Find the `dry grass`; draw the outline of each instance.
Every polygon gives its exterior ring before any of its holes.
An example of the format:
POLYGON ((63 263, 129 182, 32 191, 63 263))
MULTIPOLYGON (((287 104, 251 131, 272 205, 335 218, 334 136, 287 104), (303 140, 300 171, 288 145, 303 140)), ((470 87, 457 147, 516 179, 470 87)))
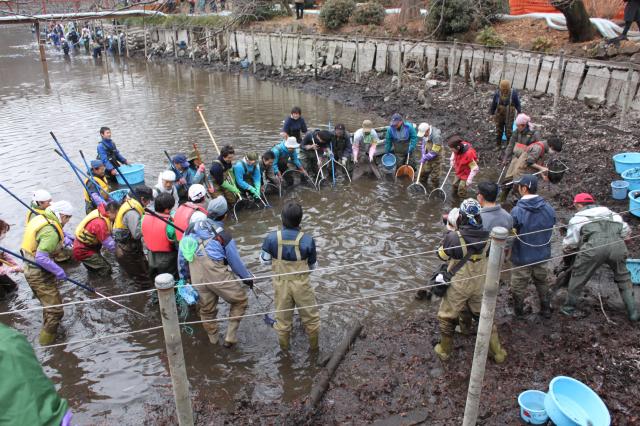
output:
POLYGON ((595 17, 611 19, 615 17, 618 13, 620 11, 624 8, 624 4, 623 0, 584 0, 585 6, 590 16, 595 17))

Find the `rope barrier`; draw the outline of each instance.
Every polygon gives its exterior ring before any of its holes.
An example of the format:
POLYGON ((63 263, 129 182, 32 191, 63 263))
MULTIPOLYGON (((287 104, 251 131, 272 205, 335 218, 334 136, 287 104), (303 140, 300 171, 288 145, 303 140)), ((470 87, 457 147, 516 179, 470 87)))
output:
MULTIPOLYGON (((254 281, 271 279, 277 277, 307 273, 308 274, 373 264, 430 254, 437 254, 438 249, 403 255, 341 265, 316 268, 307 272, 293 272, 277 274, 270 274, 251 277, 254 281)), ((51 305, 46 308, 72 306, 102 301, 105 299, 89 299, 87 300, 73 301, 55 305, 51 305)), ((516 235, 508 238, 516 238, 537 233, 551 231, 568 227, 570 224, 563 224, 544 229, 516 235)), ((200 286, 240 282, 246 280, 241 278, 235 278, 233 279, 194 284, 190 284, 195 288, 200 286)), ((46 309, 40 305, 36 307, 0 312, 0 316, 35 311, 46 309)), ((150 289, 110 296, 111 299, 128 297, 155 292, 155 288, 150 289)), ((466 244, 468 246, 484 244, 490 242, 490 238, 479 242, 466 244)), ((601 217, 579 223, 582 225, 603 220, 601 217)), ((640 208, 615 213, 619 215, 640 209, 640 208)), ((462 245, 449 247, 448 249, 462 248, 462 245)), ((626 239, 633 239, 634 237, 626 239)))
MULTIPOLYGON (((211 322, 219 322, 247 318, 297 310, 329 306, 365 300, 428 289, 441 284, 430 284, 427 285, 405 289, 378 293, 371 295, 332 301, 297 307, 278 310, 273 310, 235 316, 224 317, 207 320, 198 320, 194 321, 180 322, 179 325, 186 326, 211 322)), ((111 335, 60 343, 38 348, 41 349, 50 348, 109 339, 110 338, 135 334, 157 330, 162 328, 162 326, 158 326, 129 332, 116 333, 111 335)), ((580 253, 615 244, 620 244, 620 241, 613 242, 595 246, 585 250, 564 254, 528 264, 500 270, 500 273, 507 272, 528 267, 535 265, 570 256, 580 253)), ((456 282, 466 281, 486 276, 486 274, 481 274, 457 280, 456 282)), ((640 238, 640 234, 627 239, 640 238)))

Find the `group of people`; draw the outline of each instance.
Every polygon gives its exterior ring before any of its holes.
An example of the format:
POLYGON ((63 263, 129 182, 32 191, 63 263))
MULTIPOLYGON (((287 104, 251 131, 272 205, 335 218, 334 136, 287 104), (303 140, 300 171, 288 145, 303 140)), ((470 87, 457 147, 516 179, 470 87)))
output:
POLYGON ((77 24, 72 21, 63 26, 61 23, 51 23, 46 30, 46 38, 57 50, 62 50, 65 55, 69 55, 70 51, 84 47, 86 53, 91 53, 94 58, 100 57, 104 48, 113 54, 124 55, 126 39, 123 32, 108 34, 105 35, 102 28, 96 28, 93 32, 87 23, 80 30, 77 24))

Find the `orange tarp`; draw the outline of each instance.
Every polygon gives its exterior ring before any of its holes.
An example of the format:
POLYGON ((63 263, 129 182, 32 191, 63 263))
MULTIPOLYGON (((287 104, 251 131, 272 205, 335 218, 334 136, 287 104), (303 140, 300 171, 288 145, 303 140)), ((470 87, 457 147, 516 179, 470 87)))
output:
MULTIPOLYGON (((510 6, 510 15, 521 15, 531 13, 558 13, 558 10, 551 5, 549 0, 509 0, 510 6)), ((619 13, 616 15, 616 19, 623 19, 623 9, 621 9, 619 13)))

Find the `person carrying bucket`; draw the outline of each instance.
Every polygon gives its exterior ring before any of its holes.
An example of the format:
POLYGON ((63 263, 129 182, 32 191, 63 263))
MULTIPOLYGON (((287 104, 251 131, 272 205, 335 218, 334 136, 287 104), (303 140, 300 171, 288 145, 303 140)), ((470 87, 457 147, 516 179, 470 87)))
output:
POLYGON ((440 178, 442 166, 442 159, 444 152, 442 145, 442 138, 440 129, 432 126, 427 123, 421 123, 418 128, 417 136, 420 140, 421 154, 420 162, 423 166, 420 178, 420 182, 426 186, 429 179, 433 188, 440 187, 440 178))
POLYGON ((25 278, 33 292, 44 308, 43 313, 43 323, 38 342, 43 346, 52 344, 55 340, 57 331, 64 313, 63 307, 47 307, 62 304, 62 299, 58 288, 59 282, 66 279, 66 273, 54 260, 54 255, 61 250, 65 243, 65 235, 62 229, 69 221, 74 213, 72 205, 67 201, 62 200, 54 202, 45 210, 44 214, 32 218, 25 227, 21 248, 21 252, 24 257, 37 263, 40 267, 27 263, 24 267, 25 278))
POLYGON ((570 317, 574 313, 579 297, 588 281, 603 264, 607 264, 612 270, 614 279, 627 310, 629 321, 638 321, 640 317, 636 304, 629 271, 626 266, 627 254, 627 248, 624 240, 630 236, 631 231, 628 225, 620 216, 606 207, 597 205, 593 196, 587 193, 579 193, 574 198, 573 202, 577 212, 570 221, 567 231, 562 243, 564 254, 577 253, 571 267, 571 277, 568 284, 568 294, 560 312, 570 317))
POLYGON ((278 336, 279 345, 282 351, 288 351, 293 322, 293 310, 297 307, 304 327, 308 336, 311 352, 317 352, 319 348, 320 316, 316 303, 315 293, 310 282, 310 271, 316 267, 317 255, 314 238, 300 230, 303 213, 302 206, 293 200, 289 200, 285 204, 281 214, 283 229, 272 232, 264 239, 260 260, 263 265, 272 265, 273 279, 275 306, 277 311, 275 315, 276 321, 274 328, 278 336), (299 309, 306 306, 310 308, 299 309))
POLYGON ((416 131, 413 125, 405 122, 400 114, 396 113, 392 116, 391 122, 386 132, 385 141, 385 154, 393 152, 396 157, 396 165, 399 166, 407 164, 414 168, 416 162, 413 156, 417 143, 418 139, 416 131))
MULTIPOLYGON (((453 335, 461 314, 468 308, 474 316, 479 317, 481 309, 485 277, 488 263, 487 254, 489 247, 489 233, 483 229, 479 203, 473 199, 466 199, 460 204, 458 217, 456 221, 457 230, 451 230, 446 233, 442 243, 437 252, 439 258, 448 263, 448 272, 457 269, 452 278, 440 305, 437 315, 440 327, 440 341, 434 348, 436 355, 443 361, 447 361, 453 352, 453 335)), ((507 354, 501 345, 496 325, 494 324, 490 338, 489 347, 489 356, 498 364, 505 362, 507 354)))
POLYGON ((97 148, 97 159, 101 160, 105 167, 106 171, 106 175, 112 188, 117 188, 118 184, 116 178, 117 172, 115 168, 123 164, 128 165, 129 163, 125 157, 120 152, 111 138, 112 133, 109 127, 101 127, 99 132, 100 132, 101 139, 98 143, 97 148))
POLYGON ((98 206, 106 203, 105 198, 109 192, 109 185, 105 173, 105 168, 104 163, 100 160, 92 160, 90 164, 91 168, 91 178, 87 177, 84 181, 84 185, 86 189, 84 192, 85 204, 85 211, 87 215, 98 206))
MULTIPOLYGON (((195 287, 199 295, 198 308, 201 320, 206 321, 203 326, 211 343, 216 345, 219 339, 216 319, 218 302, 220 298, 230 304, 229 317, 240 317, 244 314, 248 305, 247 291, 235 277, 241 278, 244 285, 253 288, 253 276, 243 263, 231 233, 223 228, 223 222, 227 215, 228 208, 225 198, 220 195, 209 202, 207 209, 208 213, 207 219, 190 224, 180 244, 178 258, 180 280, 187 280, 193 284, 214 283, 195 287)), ((236 334, 240 323, 240 318, 229 320, 223 346, 229 348, 238 342, 236 334)))
POLYGON ((472 183, 475 176, 479 171, 478 158, 476 151, 469 142, 465 141, 458 135, 453 135, 447 139, 447 144, 452 152, 450 159, 450 165, 454 170, 455 176, 452 188, 453 192, 461 198, 466 198, 467 194, 467 189, 472 183))
POLYGON ((127 196, 119 209, 114 221, 113 228, 113 236, 116 243, 116 259, 122 270, 140 282, 144 282, 148 281, 148 264, 143 250, 141 224, 144 214, 144 210, 153 200, 153 194, 152 189, 146 186, 137 186, 135 189, 135 197, 127 196))

